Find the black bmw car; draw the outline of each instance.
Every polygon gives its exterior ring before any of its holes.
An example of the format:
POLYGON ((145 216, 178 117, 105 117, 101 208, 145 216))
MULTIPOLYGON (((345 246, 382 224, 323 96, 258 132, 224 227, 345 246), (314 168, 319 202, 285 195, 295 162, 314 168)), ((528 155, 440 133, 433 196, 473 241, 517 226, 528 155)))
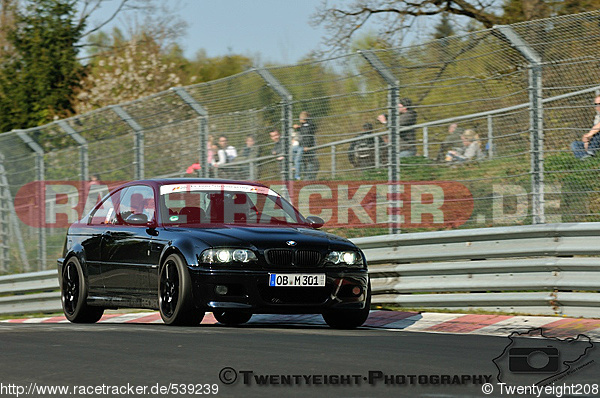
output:
POLYGON ((69 228, 62 257, 57 261, 64 313, 70 322, 93 323, 100 319, 105 309, 130 308, 158 309, 164 322, 169 325, 198 325, 208 310, 223 325, 237 325, 247 322, 254 313, 320 313, 328 325, 335 328, 353 328, 362 325, 369 314, 370 300, 370 286, 365 256, 354 244, 343 238, 318 230, 324 223, 319 217, 304 217, 280 195, 261 184, 223 180, 189 179, 161 179, 129 182, 114 190, 99 202, 89 214, 69 228))

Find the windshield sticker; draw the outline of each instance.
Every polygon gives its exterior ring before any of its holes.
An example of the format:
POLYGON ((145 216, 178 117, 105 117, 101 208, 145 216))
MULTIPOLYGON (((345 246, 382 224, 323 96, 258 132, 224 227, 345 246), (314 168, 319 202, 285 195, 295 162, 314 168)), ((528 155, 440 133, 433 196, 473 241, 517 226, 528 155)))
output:
POLYGON ((272 196, 279 197, 281 196, 269 188, 260 186, 236 184, 217 184, 212 183, 208 184, 178 184, 164 185, 160 187, 160 194, 164 195, 177 192, 192 192, 213 191, 234 192, 255 193, 272 196))

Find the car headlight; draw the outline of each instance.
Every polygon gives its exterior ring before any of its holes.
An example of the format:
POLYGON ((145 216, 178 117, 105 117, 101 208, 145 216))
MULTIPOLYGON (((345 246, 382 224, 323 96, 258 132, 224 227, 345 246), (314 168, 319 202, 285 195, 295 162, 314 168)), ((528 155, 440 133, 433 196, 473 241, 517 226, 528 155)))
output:
POLYGON ((331 251, 327 257, 327 262, 334 264, 344 264, 352 266, 363 266, 362 256, 358 252, 352 251, 331 251))
POLYGON ((210 264, 241 263, 248 263, 253 261, 257 261, 257 258, 253 251, 246 249, 224 248, 220 248, 216 249, 210 249, 204 250, 200 256, 200 263, 210 264))

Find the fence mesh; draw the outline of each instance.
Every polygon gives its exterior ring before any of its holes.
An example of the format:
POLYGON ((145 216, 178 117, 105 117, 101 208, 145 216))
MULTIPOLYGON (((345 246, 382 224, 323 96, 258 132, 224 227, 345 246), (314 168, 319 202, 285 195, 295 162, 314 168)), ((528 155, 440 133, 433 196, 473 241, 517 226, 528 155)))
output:
POLYGON ((536 222, 572 222, 597 221, 600 217, 600 184, 594 176, 600 165, 600 155, 579 160, 570 147, 591 129, 596 114, 594 99, 600 88, 600 11, 511 25, 401 48, 367 51, 327 59, 249 71, 224 79, 166 91, 145 98, 66 119, 67 127, 58 122, 21 132, 0 134, 0 257, 1 273, 53 268, 62 246, 65 228, 41 228, 25 223, 20 215, 33 212, 21 189, 38 179, 76 181, 95 175, 106 181, 161 177, 203 176, 261 181, 281 187, 284 180, 290 193, 296 192, 307 201, 294 203, 310 214, 325 216, 332 196, 338 199, 335 222, 326 221, 325 229, 350 237, 396 232, 528 224, 536 222), (459 203, 454 212, 444 214, 448 222, 418 225, 408 209, 421 205, 426 196, 412 195, 416 188, 402 188, 405 213, 399 224, 394 224, 394 195, 384 194, 384 212, 368 213, 369 199, 361 187, 388 183, 395 174, 403 183, 448 184, 455 191, 444 191, 444 199, 459 203), (294 125, 301 125, 300 112, 307 112, 316 138, 299 156, 298 140, 307 145, 294 125), (233 146, 238 156, 231 162, 217 164, 219 149, 233 146), (280 160, 285 150, 271 135, 275 129, 290 146, 288 158, 280 160), (464 155, 473 141, 481 149, 472 157, 464 155), (459 198, 452 192, 464 189, 470 194, 459 198), (395 148, 392 133, 401 138, 395 148), (411 122, 403 110, 416 115, 411 122), (393 105, 403 101, 404 110, 393 105), (35 144, 44 152, 36 155, 35 144), (286 162, 291 171, 284 175, 286 162), (358 202, 347 199, 354 194, 358 202))

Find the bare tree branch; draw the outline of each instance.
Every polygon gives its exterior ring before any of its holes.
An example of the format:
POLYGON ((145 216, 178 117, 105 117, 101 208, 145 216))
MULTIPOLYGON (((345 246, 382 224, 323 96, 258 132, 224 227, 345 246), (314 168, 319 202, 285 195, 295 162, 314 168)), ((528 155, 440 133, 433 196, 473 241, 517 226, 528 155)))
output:
MULTIPOLYGON (((110 17, 105 20, 97 26, 85 32, 82 36, 83 38, 101 29, 112 21, 123 10, 125 6, 130 0, 121 0, 120 4, 110 17)), ((80 25, 86 22, 92 13, 100 8, 102 0, 85 0, 84 12, 90 3, 95 3, 90 11, 85 15, 82 10, 82 15, 80 19, 80 25)))
MULTIPOLYGON (((490 28, 496 24, 501 23, 501 18, 494 11, 497 7, 498 0, 429 0, 421 1, 399 0, 358 0, 351 2, 343 3, 339 6, 329 6, 327 0, 323 0, 311 19, 311 24, 324 26, 327 36, 324 41, 330 52, 336 52, 347 49, 356 34, 362 29, 377 28, 378 34, 391 43, 397 44, 413 24, 416 19, 429 17, 444 13, 448 13, 468 18, 480 22, 485 28, 490 28)), ((545 0, 520 0, 526 2, 539 4, 545 0)))

